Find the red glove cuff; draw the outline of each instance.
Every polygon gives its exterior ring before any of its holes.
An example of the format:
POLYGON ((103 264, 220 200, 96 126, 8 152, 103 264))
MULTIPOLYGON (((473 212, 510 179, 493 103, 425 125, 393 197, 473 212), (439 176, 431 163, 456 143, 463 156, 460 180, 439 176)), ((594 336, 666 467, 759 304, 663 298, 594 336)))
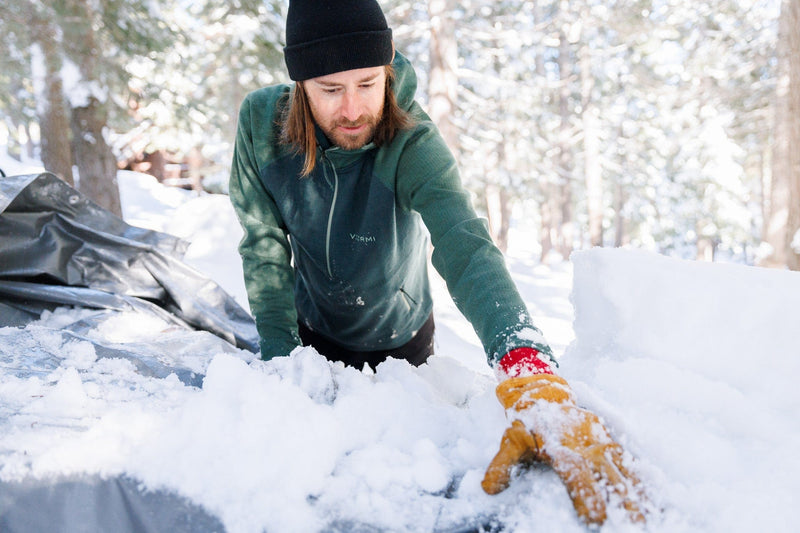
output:
POLYGON ((498 366, 508 377, 516 377, 540 374, 554 374, 548 362, 539 356, 539 351, 533 348, 527 347, 521 347, 510 351, 500 359, 498 366))

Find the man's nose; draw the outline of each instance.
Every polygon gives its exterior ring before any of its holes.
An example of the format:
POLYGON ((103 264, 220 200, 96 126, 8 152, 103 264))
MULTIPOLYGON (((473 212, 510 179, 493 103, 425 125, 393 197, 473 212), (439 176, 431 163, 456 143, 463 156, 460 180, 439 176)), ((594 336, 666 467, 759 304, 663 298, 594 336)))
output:
POLYGON ((361 104, 359 96, 357 94, 348 91, 344 93, 342 104, 342 116, 348 120, 353 121, 357 119, 361 116, 361 104))

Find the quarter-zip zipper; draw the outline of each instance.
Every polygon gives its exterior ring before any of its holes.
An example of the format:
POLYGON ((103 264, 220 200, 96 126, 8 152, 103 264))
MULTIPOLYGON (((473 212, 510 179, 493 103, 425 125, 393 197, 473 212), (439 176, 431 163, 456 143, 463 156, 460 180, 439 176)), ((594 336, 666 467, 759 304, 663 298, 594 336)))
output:
POLYGON ((403 286, 398 289, 401 297, 407 308, 407 312, 412 310, 412 304, 416 307, 417 303, 406 291, 403 286))
POLYGON ((330 167, 333 173, 334 189, 333 196, 329 213, 326 234, 326 242, 325 246, 326 254, 326 264, 329 277, 333 278, 330 249, 331 249, 331 238, 333 218, 338 195, 338 186, 339 188, 338 176, 335 167, 330 159, 329 159, 323 151, 322 158, 330 167))

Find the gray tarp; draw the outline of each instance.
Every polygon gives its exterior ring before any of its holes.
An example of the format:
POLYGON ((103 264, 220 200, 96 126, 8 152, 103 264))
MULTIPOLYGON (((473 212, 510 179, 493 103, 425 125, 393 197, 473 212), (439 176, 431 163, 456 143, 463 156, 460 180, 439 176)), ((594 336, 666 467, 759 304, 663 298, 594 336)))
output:
POLYGON ((173 236, 132 226, 98 206, 54 175, 44 173, 39 175, 16 176, 0 178, 0 309, 0 326, 21 325, 39 317, 42 310, 67 305, 97 308, 147 310, 180 325, 212 332, 238 347, 258 352, 258 337, 252 317, 216 284, 181 261, 187 243, 173 236))
POLYGON ((4 533, 93 533, 186 532, 209 533, 225 531, 220 521, 186 500, 165 492, 144 490, 132 479, 124 477, 109 479, 102 479, 98 477, 69 477, 56 482, 37 480, 14 483, 0 483, 0 530, 4 533))
MULTIPOLYGON (((18 331, 5 332, 0 350, 0 371, 22 378, 49 372, 60 364, 61 356, 35 344, 23 326, 39 318, 43 311, 65 305, 98 310, 58 332, 64 340, 77 339, 93 343, 98 357, 126 358, 143 375, 161 378, 174 374, 187 385, 201 386, 203 377, 188 369, 166 365, 153 356, 160 347, 105 345, 82 335, 93 327, 93 320, 121 310, 135 310, 150 313, 182 328, 208 331, 225 340, 219 344, 258 352, 258 337, 252 317, 215 283, 181 262, 187 243, 173 236, 132 226, 95 204, 52 174, 0 177, 0 327, 18 327, 18 331), (19 346, 29 347, 21 352, 19 346)), ((0 531, 4 533, 69 532, 190 532, 223 531, 220 522, 199 507, 166 492, 144 490, 129 478, 102 479, 92 477, 0 482, 0 531)), ((9 414, 0 404, 0 428, 9 414)))

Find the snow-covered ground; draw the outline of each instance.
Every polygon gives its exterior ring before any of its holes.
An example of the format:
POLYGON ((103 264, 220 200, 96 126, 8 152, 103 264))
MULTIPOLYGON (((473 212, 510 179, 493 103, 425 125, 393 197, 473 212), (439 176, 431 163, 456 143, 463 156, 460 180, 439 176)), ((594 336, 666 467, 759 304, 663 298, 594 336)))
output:
MULTIPOLYGON (((104 341, 156 346, 156 355, 205 373, 203 388, 189 387, 173 376, 161 379, 139 375, 127 360, 98 358, 89 342, 66 341, 50 333, 90 312, 63 308, 22 329, 0 328, 0 481, 81 473, 130 476, 149 488, 174 491, 218 516, 229 532, 348 530, 355 531, 436 531, 468 522, 475 516, 497 516, 512 531, 584 531, 558 478, 542 466, 520 473, 510 489, 497 496, 485 495, 478 484, 507 423, 494 394, 495 383, 475 336, 436 280, 437 355, 419 369, 392 359, 372 373, 330 364, 310 348, 265 363, 204 333, 176 330, 154 318, 125 314, 113 315, 87 335, 104 341), (20 379, 1 370, 40 350, 61 354, 59 366, 20 379)), ((800 274, 739 266, 685 262, 637 251, 599 249, 575 253, 570 263, 538 264, 528 252, 532 238, 516 231, 508 261, 517 284, 560 359, 559 373, 571 383, 581 403, 603 416, 616 438, 637 458, 637 470, 657 511, 649 517, 648 532, 795 532, 794 503, 800 493, 800 389, 795 385, 800 377, 800 274)), ((246 307, 236 246, 240 231, 226 197, 163 188, 146 176, 120 173, 126 221, 175 234, 190 240, 187 262, 210 275, 246 307)), ((604 531, 637 530, 612 512, 604 531)))

